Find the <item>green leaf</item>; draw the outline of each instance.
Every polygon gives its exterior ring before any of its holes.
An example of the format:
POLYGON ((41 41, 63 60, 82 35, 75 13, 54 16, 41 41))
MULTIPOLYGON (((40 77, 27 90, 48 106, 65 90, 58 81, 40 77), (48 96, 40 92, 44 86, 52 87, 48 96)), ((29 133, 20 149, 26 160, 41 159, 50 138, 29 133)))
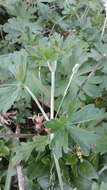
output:
POLYGON ((67 153, 68 151, 68 134, 66 130, 65 129, 61 129, 63 130, 59 130, 61 131, 57 133, 54 137, 50 145, 50 148, 55 155, 56 155, 56 156, 58 160, 61 156, 62 158, 62 152, 67 153))
POLYGON ((85 178, 78 176, 79 177, 75 176, 73 180, 74 183, 76 187, 80 190, 91 190, 91 183, 93 183, 89 180, 85 178))
POLYGON ((15 86, 14 84, 13 86, 11 85, 8 87, 1 87, 0 90, 0 111, 4 113, 8 111, 14 103, 16 100, 17 102, 17 97, 19 100, 21 89, 21 87, 17 85, 15 86))
POLYGON ((31 22, 28 21, 17 17, 18 18, 11 18, 7 21, 9 22, 5 24, 4 27, 4 32, 7 33, 6 38, 6 39, 12 43, 20 42, 19 43, 26 41, 33 41, 35 36, 39 33, 37 32, 40 32, 42 28, 39 24, 31 22))
POLYGON ((94 182, 93 182, 92 186, 92 190, 99 190, 99 186, 98 183, 94 182))
POLYGON ((31 8, 27 3, 26 1, 15 0, 13 1, 9 0, 5 0, 4 5, 7 10, 10 14, 24 19, 27 20, 34 18, 34 17, 33 13, 34 14, 36 10, 35 11, 35 6, 34 9, 31 5, 31 8))
MULTIPOLYGON (((50 162, 46 164, 44 164, 42 158, 41 153, 39 158, 38 156, 38 159, 35 159, 35 158, 31 160, 28 164, 27 171, 27 175, 30 179, 39 178, 37 177, 47 176, 47 173, 48 175, 50 171, 49 170, 50 166, 50 162)), ((47 155, 43 157, 43 159, 47 159, 47 155)))
POLYGON ((50 94, 48 88, 47 90, 47 86, 46 88, 42 83, 36 76, 36 74, 35 76, 32 72, 31 74, 32 82, 33 80, 35 84, 39 90, 41 92, 47 96, 45 97, 50 97, 50 94))
POLYGON ((45 190, 47 190, 48 189, 50 185, 48 176, 42 176, 38 178, 38 182, 41 188, 45 190))
POLYGON ((12 54, 11 55, 11 62, 9 64, 9 70, 12 72, 16 79, 17 80, 22 83, 24 83, 26 77, 27 65, 27 52, 26 54, 25 50, 21 50, 20 52, 15 52, 12 54))
POLYGON ((45 123, 45 125, 46 127, 51 129, 52 131, 53 133, 54 131, 54 138, 53 138, 51 143, 50 146, 50 147, 52 151, 56 156, 58 158, 62 157, 62 152, 63 150, 66 154, 68 151, 68 134, 66 126, 66 122, 65 118, 62 118, 58 120, 51 120, 45 123))
POLYGON ((9 151, 10 152, 8 147, 6 146, 1 147, 0 145, 0 156, 6 157, 5 156, 9 155, 9 151))
POLYGON ((16 52, 4 55, 1 55, 0 58, 0 68, 5 70, 5 72, 6 70, 8 75, 8 72, 12 74, 10 75, 13 75, 16 79, 17 80, 22 83, 24 82, 26 76, 27 64, 27 54, 25 50, 23 49, 22 49, 18 52, 17 50, 16 52))
POLYGON ((92 104, 88 104, 90 105, 87 105, 80 110, 76 112, 73 114, 72 115, 70 119, 70 122, 75 123, 79 123, 88 122, 94 120, 99 120, 104 118, 105 117, 104 112, 104 110, 101 110, 95 107, 96 106, 92 104))
POLYGON ((79 164, 78 169, 78 174, 83 177, 89 179, 87 180, 98 179, 98 175, 95 169, 92 165, 91 163, 86 160, 83 161, 83 162, 79 164))
POLYGON ((12 161, 13 165, 17 165, 18 164, 23 160, 27 161, 29 158, 31 154, 31 153, 35 147, 35 143, 33 142, 29 142, 25 143, 21 143, 21 145, 16 148, 16 155, 13 157, 12 161))
POLYGON ((92 181, 93 179, 96 180, 98 179, 98 176, 96 171, 92 165, 91 163, 90 163, 86 160, 83 161, 83 162, 77 165, 76 166, 77 172, 77 176, 74 176, 73 181, 74 179, 74 183, 75 183, 77 188, 80 190, 90 190, 92 186, 92 181))
POLYGON ((17 146, 16 153, 16 154, 13 158, 13 164, 16 165, 18 164, 23 160, 27 161, 29 158, 34 148, 36 148, 36 150, 40 152, 45 150, 45 148, 49 143, 49 137, 47 136, 38 136, 35 140, 34 142, 30 142, 22 143, 21 144, 18 148, 17 146))
POLYGON ((49 15, 52 14, 52 12, 48 5, 49 4, 39 3, 38 4, 38 10, 39 14, 43 16, 45 19, 49 17, 47 16, 51 16, 49 15))
POLYGON ((79 144, 79 145, 84 153, 89 154, 90 148, 91 148, 97 144, 100 138, 99 136, 95 134, 84 129, 73 126, 74 127, 70 126, 67 126, 68 130, 69 133, 73 140, 78 144, 79 144))
POLYGON ((107 183, 102 182, 101 187, 100 185, 100 190, 106 190, 107 188, 107 183))
POLYGON ((67 162, 66 160, 67 164, 70 164, 72 166, 76 165, 78 162, 78 158, 76 154, 69 154, 71 155, 67 155, 67 162))
POLYGON ((96 128, 95 132, 96 130, 96 135, 97 133, 100 137, 100 138, 96 145, 95 150, 98 154, 98 152, 105 153, 107 152, 107 140, 106 142, 107 136, 107 129, 106 124, 104 127, 103 125, 100 129, 100 127, 96 128))
POLYGON ((0 156, 3 157, 1 156, 5 157, 9 155, 10 151, 8 147, 8 146, 5 145, 3 141, 0 141, 0 156))
POLYGON ((42 152, 45 151, 45 147, 49 144, 50 140, 49 141, 49 136, 38 136, 35 140, 35 147, 38 152, 42 152))

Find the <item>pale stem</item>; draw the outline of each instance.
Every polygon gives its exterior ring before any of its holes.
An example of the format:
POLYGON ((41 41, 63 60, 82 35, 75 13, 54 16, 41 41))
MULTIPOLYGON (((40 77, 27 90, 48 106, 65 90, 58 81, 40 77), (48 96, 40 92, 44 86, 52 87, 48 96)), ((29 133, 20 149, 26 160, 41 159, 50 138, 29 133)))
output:
POLYGON ((52 81, 51 86, 51 111, 50 118, 53 119, 54 117, 54 98, 55 84, 55 72, 51 72, 51 83, 52 81))
MULTIPOLYGON (((55 84, 55 78, 56 64, 55 65, 54 72, 52 69, 50 65, 50 64, 47 65, 49 66, 51 73, 51 113, 50 118, 53 119, 54 117, 54 100, 55 84)), ((49 122, 49 120, 48 116, 47 116, 39 102, 36 97, 30 89, 26 86, 24 86, 24 87, 31 96, 36 103, 43 115, 47 122, 48 120, 49 122)), ((60 189, 63 190, 64 190, 63 185, 63 183, 61 173, 59 164, 58 160, 54 154, 54 159, 57 171, 59 181, 60 189)), ((52 140, 54 136, 53 132, 51 135, 50 133, 50 140, 52 140)))
POLYGON ((40 76, 38 76, 40 80, 41 84, 42 83, 41 74, 41 67, 39 65, 39 70, 38 75, 40 76))
POLYGON ((107 170, 107 165, 103 165, 105 166, 97 173, 100 175, 106 170, 107 170))
POLYGON ((58 176, 60 188, 62 190, 64 190, 62 178, 59 164, 58 160, 54 154, 54 159, 55 163, 58 176))
POLYGON ((101 35, 101 40, 102 40, 104 33, 107 22, 107 3, 104 3, 106 15, 106 18, 105 18, 103 27, 101 35))
POLYGON ((23 169, 21 165, 17 165, 16 167, 17 171, 18 182, 19 190, 27 190, 26 185, 26 183, 23 169))
POLYGON ((73 67, 72 72, 72 74, 71 75, 68 83, 66 88, 65 89, 63 96, 57 111, 55 118, 57 118, 57 116, 60 110, 66 96, 72 81, 74 76, 77 72, 79 68, 79 64, 77 64, 73 67))
POLYGON ((47 122, 49 119, 47 115, 43 109, 41 105, 36 97, 30 89, 26 86, 24 86, 24 87, 31 96, 36 103, 41 112, 46 120, 47 122))
MULTIPOLYGON (((54 69, 53 70, 51 66, 48 62, 48 64, 51 74, 51 109, 50 113, 51 111, 50 118, 51 119, 55 118, 54 117, 54 101, 55 87, 55 79, 56 65, 54 69)), ((60 189, 63 190, 64 190, 63 186, 63 182, 62 178, 61 173, 59 162, 55 155, 56 154, 53 154, 56 168, 59 181, 60 189)), ((54 135, 52 132, 50 135, 50 139, 51 141, 54 137, 54 135)))
MULTIPOLYGON (((18 181, 19 190, 27 190, 27 187, 24 173, 23 168, 20 164, 16 166, 17 173, 18 181)), ((17 125, 16 130, 16 134, 20 134, 20 126, 17 125)), ((17 144, 20 144, 19 138, 17 138, 17 144)))
MULTIPOLYGON (((12 163, 12 161, 10 157, 10 159, 9 164, 7 172, 6 180, 4 188, 4 190, 10 190, 11 183, 12 177, 11 173, 13 168, 12 163)), ((13 152, 11 156, 12 158, 13 152)))
POLYGON ((101 35, 101 40, 102 40, 104 33, 107 22, 107 16, 106 14, 106 18, 105 18, 103 27, 101 35))

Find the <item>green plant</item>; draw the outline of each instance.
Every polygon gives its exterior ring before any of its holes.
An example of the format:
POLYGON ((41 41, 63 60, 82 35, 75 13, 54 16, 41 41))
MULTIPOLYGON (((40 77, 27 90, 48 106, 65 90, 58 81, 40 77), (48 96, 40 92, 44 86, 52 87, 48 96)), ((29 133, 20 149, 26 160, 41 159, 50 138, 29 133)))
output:
POLYGON ((107 81, 107 68, 106 64, 107 58, 107 38, 105 24, 103 22, 105 18, 103 2, 98 0, 92 1, 75 0, 71 1, 59 0, 14 0, 5 0, 1 2, 1 8, 9 17, 0 25, 0 96, 0 138, 3 138, 0 142, 0 155, 1 159, 0 163, 1 171, 0 176, 1 180, 0 184, 0 188, 8 190, 14 188, 21 190, 31 189, 46 190, 103 190, 106 188, 107 184, 106 159, 107 161, 107 144, 106 140, 107 136, 106 118, 107 116, 105 100, 107 88, 106 79, 107 81))

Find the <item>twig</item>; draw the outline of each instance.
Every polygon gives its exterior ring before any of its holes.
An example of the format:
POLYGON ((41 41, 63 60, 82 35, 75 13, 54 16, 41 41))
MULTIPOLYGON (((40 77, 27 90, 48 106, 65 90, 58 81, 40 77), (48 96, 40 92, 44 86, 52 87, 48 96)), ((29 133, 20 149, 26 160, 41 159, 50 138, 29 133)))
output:
POLYGON ((107 170, 107 165, 106 165, 97 173, 100 175, 106 170, 107 170))
POLYGON ((21 165, 17 165, 16 168, 17 168, 18 182, 19 190, 27 190, 25 178, 23 169, 21 165))
MULTIPOLYGON (((24 173, 23 168, 20 164, 16 166, 17 172, 18 182, 19 190, 27 190, 27 186, 24 173)), ((20 126, 17 125, 16 130, 16 134, 20 134, 20 126)), ((19 140, 17 137, 18 144, 20 144, 19 140)))
POLYGON ((102 31, 101 36, 101 40, 102 40, 106 26, 107 22, 107 1, 105 0, 103 0, 105 9, 106 15, 104 22, 102 31))
POLYGON ((0 134, 0 138, 29 138, 37 135, 34 134, 0 134))

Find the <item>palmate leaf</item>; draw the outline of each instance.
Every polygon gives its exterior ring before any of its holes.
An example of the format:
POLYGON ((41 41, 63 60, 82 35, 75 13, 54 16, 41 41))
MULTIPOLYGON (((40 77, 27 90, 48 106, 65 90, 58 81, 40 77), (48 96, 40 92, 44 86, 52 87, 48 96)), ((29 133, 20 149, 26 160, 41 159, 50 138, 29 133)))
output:
POLYGON ((99 190, 99 184, 95 182, 93 182, 92 186, 92 190, 99 190))
POLYGON ((16 52, 12 54, 11 55, 11 59, 9 65, 9 71, 15 76, 16 80, 17 80, 22 83, 23 83, 26 77, 27 65, 27 53, 23 50, 19 51, 21 52, 16 52))
POLYGON ((84 151, 85 153, 89 153, 90 149, 93 145, 97 145, 99 143, 100 137, 100 136, 93 133, 84 129, 76 127, 77 126, 72 126, 72 124, 75 124, 87 122, 95 120, 102 120, 105 116, 106 118, 106 113, 105 115, 104 110, 101 110, 97 108, 92 104, 86 106, 85 107, 78 111, 71 114, 71 119, 69 115, 68 128, 67 126, 70 135, 74 140, 77 144, 79 144, 83 152, 84 151))
POLYGON ((100 190, 106 190, 107 188, 107 183, 102 182, 101 187, 100 185, 100 190))
POLYGON ((17 80, 22 83, 24 82, 26 76, 27 64, 27 54, 25 50, 23 49, 18 52, 17 50, 16 52, 4 55, 1 55, 0 58, 0 69, 4 70, 6 72, 7 70, 7 75, 9 72, 10 76, 14 76, 16 79, 17 80))
POLYGON ((17 100, 17 97, 19 100, 21 89, 21 87, 17 85, 15 85, 11 86, 13 85, 6 87, 1 87, 0 90, 0 112, 3 112, 4 113, 8 111, 16 100, 17 100))
MULTIPOLYGON (((1 70, 5 71, 6 74, 7 72, 7 77, 5 78, 11 77, 11 84, 5 85, 6 86, 1 85, 0 88, 0 111, 5 112, 9 109, 10 109, 13 104, 16 100, 20 98, 21 88, 20 83, 21 83, 24 81, 26 75, 26 71, 27 59, 26 61, 27 55, 24 50, 19 51, 21 52, 14 52, 13 54, 1 55, 0 58, 0 66, 1 70), (17 82, 16 83, 16 79, 20 81, 17 82), (18 82, 20 82, 19 85, 18 82)), ((6 80, 5 84, 7 82, 6 80)))
MULTIPOLYGON (((16 51, 16 52, 0 56, 0 69, 7 73, 7 78, 6 76, 7 80, 9 76, 10 80, 11 78, 10 83, 6 85, 5 88, 1 86, 0 91, 1 103, 0 110, 4 112, 8 110, 17 98, 17 97, 20 98, 19 94, 21 93, 21 86, 26 83, 26 85, 30 86, 31 89, 37 92, 39 91, 46 95, 48 98, 50 95, 50 94, 48 90, 35 75, 35 70, 29 71, 27 65, 28 67, 28 56, 25 50, 23 49, 19 50, 21 51, 16 51), (5 100, 6 99, 7 99, 6 103, 7 101, 8 106, 6 105, 5 100), (35 87, 35 83, 37 87, 36 89, 35 87), (4 108, 4 104, 5 102, 5 106, 4 108), (12 94, 9 96, 7 95, 12 94), (14 86, 16 85, 17 87, 14 86), (19 89, 20 87, 20 91, 19 89), (4 94, 5 92, 5 96, 4 94)), ((8 83, 8 79, 7 81, 4 83, 8 83)), ((26 96, 23 93, 24 97, 26 96)))
POLYGON ((106 190, 107 188, 107 183, 102 182, 101 185, 97 185, 99 184, 95 182, 92 184, 92 190, 106 190))
MULTIPOLYGON (((100 97, 102 91, 99 85, 103 83, 103 81, 99 75, 95 76, 95 73, 93 73, 93 74, 90 78, 81 89, 82 82, 83 83, 88 77, 90 72, 91 73, 95 67, 97 63, 97 62, 90 60, 90 58, 93 58, 93 54, 91 53, 87 53, 88 51, 88 44, 80 40, 74 36, 68 36, 68 38, 62 44, 62 48, 64 51, 65 52, 61 59, 61 64, 59 72, 62 72, 62 74, 69 76, 69 79, 68 76, 66 81, 64 77, 64 81, 62 77, 62 81, 61 88, 63 84, 63 90, 60 91, 60 85, 58 86, 56 90, 56 95, 58 94, 59 95, 57 92, 61 91, 60 92, 61 95, 62 93, 65 89, 64 85, 66 85, 68 79, 69 82, 70 75, 72 74, 72 70, 74 66, 74 65, 79 64, 79 68, 77 73, 74 76, 70 86, 69 92, 71 96, 72 97, 74 98, 77 94, 78 91, 81 87, 80 93, 77 95, 82 99, 83 99, 82 95, 87 94, 88 96, 95 97, 100 97), (79 46, 77 45, 80 44, 79 46), (59 86, 59 89, 58 88, 59 86)), ((101 59, 101 55, 99 56, 100 58, 98 59, 101 59)))
POLYGON ((76 166, 77 174, 76 179, 74 176, 74 182, 77 188, 78 186, 79 190, 90 190, 91 188, 92 181, 93 179, 96 180, 98 179, 98 175, 95 169, 92 165, 91 163, 86 160, 85 160, 81 163, 80 163, 76 166))
POLYGON ((16 155, 13 157, 12 161, 13 165, 17 165, 18 164, 23 160, 27 161, 31 154, 31 153, 35 147, 35 146, 34 142, 29 142, 25 143, 21 143, 21 145, 17 147, 16 151, 16 155))
POLYGON ((12 18, 7 21, 9 22, 5 24, 3 28, 4 32, 7 33, 6 38, 6 39, 12 43, 20 42, 20 43, 28 41, 30 41, 34 40, 34 38, 42 29, 42 28, 39 24, 31 22, 28 21, 20 18, 12 18))
POLYGON ((73 181, 76 187, 80 190, 91 190, 91 183, 93 183, 89 180, 85 178, 78 176, 79 177, 75 177, 73 181))
POLYGON ((16 153, 16 154, 13 158, 13 164, 16 165, 18 164, 23 160, 27 161, 29 158, 33 150, 36 149, 36 150, 41 152, 45 150, 45 148, 49 143, 49 136, 40 136, 36 137, 36 138, 34 142, 30 142, 22 143, 21 144, 18 148, 17 146, 16 153))
POLYGON ((95 150, 97 153, 101 152, 103 154, 107 152, 107 139, 106 141, 107 137, 107 127, 105 123, 105 126, 100 127, 96 128, 95 133, 96 131, 96 135, 97 133, 100 137, 99 142, 98 140, 97 144, 95 148, 95 150))
POLYGON ((29 86, 36 86, 36 89, 41 93, 43 93, 48 99, 50 97, 50 93, 47 87, 43 85, 42 81, 37 77, 35 73, 31 72, 29 72, 27 73, 27 77, 26 81, 29 86))
POLYGON ((84 69, 84 63, 83 66, 82 66, 84 70, 83 74, 81 71, 81 67, 80 69, 80 73, 78 70, 78 73, 74 76, 73 81, 71 85, 70 92, 74 98, 77 94, 78 90, 79 89, 81 88, 80 93, 77 95, 81 98, 82 98, 81 95, 82 94, 86 94, 91 97, 93 98, 100 97, 102 93, 102 88, 101 90, 100 84, 104 83, 103 82, 103 81, 100 76, 91 76, 91 78, 82 86, 84 87, 81 87, 84 81, 86 80, 89 74, 87 73, 92 72, 91 70, 92 68, 92 71, 95 66, 95 64, 93 64, 93 66, 89 64, 90 66, 89 70, 90 70, 89 72, 87 68, 86 65, 84 69), (86 68, 86 72, 85 70, 86 68), (99 88, 98 86, 99 84, 99 88))
POLYGON ((5 0, 4 3, 4 5, 7 10, 10 14, 18 17, 23 18, 27 20, 34 18, 34 15, 33 14, 35 13, 36 7, 29 6, 27 3, 27 1, 14 0, 14 1, 9 0, 5 0))
MULTIPOLYGON (((85 43, 79 39, 74 36, 76 35, 70 35, 70 37, 69 35, 65 41, 64 40, 61 46, 62 50, 65 52, 63 56, 61 58, 61 67, 62 71, 66 72, 68 75, 68 73, 71 74, 72 69, 76 63, 77 64, 82 65, 84 63, 88 60, 89 54, 87 52, 87 43, 85 43), (79 43, 79 47, 78 45, 79 43)), ((85 72, 86 74, 86 71, 85 72)))
POLYGON ((0 141, 0 156, 1 156, 5 157, 9 155, 10 151, 8 147, 7 147, 3 141, 0 141))
POLYGON ((95 169, 91 163, 89 161, 85 160, 83 162, 79 164, 80 165, 76 167, 78 167, 78 174, 83 177, 87 178, 88 180, 97 179, 98 179, 98 175, 95 169))
POLYGON ((68 152, 68 134, 66 126, 66 122, 65 118, 61 118, 60 120, 53 120, 55 119, 48 121, 50 122, 45 122, 45 126, 48 128, 50 128, 52 132, 54 132, 55 135, 50 145, 50 148, 52 151, 56 156, 58 158, 62 157, 62 151, 66 153, 68 152))
POLYGON ((99 141, 100 140, 100 136, 93 133, 84 129, 80 128, 79 128, 75 126, 71 127, 73 126, 67 126, 68 131, 71 137, 76 143, 77 144, 81 147, 82 152, 86 153, 84 154, 89 154, 90 149, 94 147, 99 141))
POLYGON ((0 111, 4 113, 5 112, 9 110, 14 103, 16 101, 20 99, 22 93, 22 89, 21 84, 24 83, 25 79, 26 79, 27 63, 27 53, 23 49, 18 52, 10 53, 11 54, 1 55, 0 58, 0 68, 2 72, 2 69, 5 73, 5 74, 7 73, 6 79, 5 83, 8 83, 8 78, 10 78, 10 82, 9 84, 1 85, 0 88, 0 111))
POLYGON ((50 143, 50 148, 54 154, 55 154, 58 159, 61 157, 62 157, 62 152, 67 153, 68 151, 68 135, 67 131, 63 129, 64 130, 62 130, 58 133, 57 133, 53 139, 51 145, 50 143))
POLYGON ((91 104, 87 105, 80 110, 72 114, 71 118, 69 119, 71 123, 75 124, 77 123, 81 123, 88 122, 94 120, 100 120, 104 118, 106 116, 103 109, 101 110, 97 108, 96 108, 94 104, 91 104))
POLYGON ((66 154, 68 151, 68 136, 69 134, 76 144, 79 144, 81 148, 84 153, 88 154, 91 148, 97 144, 100 138, 99 135, 94 134, 94 133, 81 128, 76 127, 78 126, 73 126, 74 122, 75 124, 87 122, 94 120, 99 120, 103 118, 104 118, 104 111, 102 110, 100 110, 93 105, 90 105, 86 106, 82 109, 79 111, 72 113, 71 112, 71 117, 67 123, 66 119, 62 118, 58 120, 51 120, 45 123, 45 124, 47 128, 51 128, 52 132, 54 132, 55 135, 50 146, 50 147, 54 153, 55 153, 58 158, 61 157, 62 157, 62 152, 63 150, 66 154))
POLYGON ((50 140, 49 141, 49 136, 38 136, 35 140, 34 145, 35 143, 35 147, 38 152, 40 151, 41 152, 45 151, 45 147, 49 144, 50 140))

